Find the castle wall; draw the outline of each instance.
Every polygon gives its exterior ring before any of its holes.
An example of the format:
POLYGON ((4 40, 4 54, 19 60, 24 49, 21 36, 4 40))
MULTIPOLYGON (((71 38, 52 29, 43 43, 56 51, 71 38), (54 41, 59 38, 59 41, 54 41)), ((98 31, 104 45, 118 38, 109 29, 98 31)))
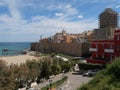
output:
POLYGON ((37 43, 32 43, 31 45, 31 49, 32 51, 36 51, 36 47, 37 43))
MULTIPOLYGON (((89 48, 90 44, 88 43, 61 43, 47 42, 40 42, 39 44, 35 44, 37 45, 37 49, 42 52, 56 52, 70 55, 75 56, 81 56, 88 53, 89 52, 89 48)), ((33 47, 32 50, 34 50, 35 46, 34 48, 31 44, 31 47, 33 47)))

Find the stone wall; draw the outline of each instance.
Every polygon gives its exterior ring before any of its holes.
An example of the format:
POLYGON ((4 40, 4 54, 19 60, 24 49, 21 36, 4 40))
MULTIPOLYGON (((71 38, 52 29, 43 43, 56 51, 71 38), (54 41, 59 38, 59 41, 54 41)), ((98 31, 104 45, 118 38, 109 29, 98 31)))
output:
POLYGON ((45 52, 54 52, 66 54, 74 56, 81 56, 85 54, 89 53, 89 49, 90 43, 60 43, 46 42, 39 42, 41 43, 36 43, 36 45, 35 47, 33 43, 33 47, 31 44, 31 50, 39 49, 38 50, 38 51, 45 52))
POLYGON ((37 43, 37 42, 31 44, 31 49, 32 51, 36 51, 37 43))

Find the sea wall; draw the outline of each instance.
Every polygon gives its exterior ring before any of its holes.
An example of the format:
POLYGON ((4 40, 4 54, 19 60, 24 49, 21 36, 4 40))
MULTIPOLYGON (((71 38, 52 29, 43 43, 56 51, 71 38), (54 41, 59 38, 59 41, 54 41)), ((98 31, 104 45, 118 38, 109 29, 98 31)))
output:
POLYGON ((62 53, 74 56, 83 56, 84 54, 88 54, 89 50, 90 43, 76 43, 78 42, 74 43, 76 42, 72 43, 67 43, 63 42, 65 43, 61 43, 47 42, 41 42, 37 43, 33 43, 31 46, 31 50, 37 50, 43 52, 53 52, 62 53))

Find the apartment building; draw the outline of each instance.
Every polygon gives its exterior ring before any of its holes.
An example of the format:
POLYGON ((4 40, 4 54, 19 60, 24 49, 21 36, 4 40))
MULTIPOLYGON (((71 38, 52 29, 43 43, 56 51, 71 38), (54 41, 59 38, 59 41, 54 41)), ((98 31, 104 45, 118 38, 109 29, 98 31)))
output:
POLYGON ((120 57, 120 28, 119 30, 115 30, 114 37, 114 39, 112 40, 95 40, 91 42, 91 48, 90 46, 89 50, 91 53, 91 58, 87 59, 87 62, 90 63, 95 63, 102 64, 111 63, 116 57, 120 57))

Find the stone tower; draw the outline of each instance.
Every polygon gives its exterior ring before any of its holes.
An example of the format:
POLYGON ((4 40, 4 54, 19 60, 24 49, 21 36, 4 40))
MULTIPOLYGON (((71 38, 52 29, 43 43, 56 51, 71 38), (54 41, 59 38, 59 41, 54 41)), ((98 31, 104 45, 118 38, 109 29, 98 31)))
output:
POLYGON ((114 32, 117 26, 118 22, 118 17, 117 16, 118 14, 110 8, 108 8, 103 11, 105 12, 102 12, 99 16, 99 28, 94 30, 94 39, 100 40, 104 40, 113 39, 114 37, 114 32))
POLYGON ((104 9, 106 10, 100 14, 99 17, 99 23, 100 25, 99 24, 100 28, 110 27, 108 26, 113 27, 117 27, 117 13, 110 8, 106 8, 108 9, 104 9))

